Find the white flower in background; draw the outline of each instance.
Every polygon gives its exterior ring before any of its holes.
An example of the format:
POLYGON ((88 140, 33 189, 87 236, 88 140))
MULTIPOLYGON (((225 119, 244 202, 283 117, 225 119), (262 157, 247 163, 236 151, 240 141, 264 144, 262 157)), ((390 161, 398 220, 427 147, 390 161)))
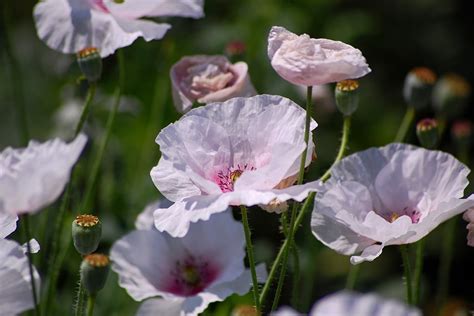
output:
POLYGON ((30 213, 35 213, 53 202, 59 197, 70 177, 71 169, 78 159, 81 152, 86 144, 87 138, 81 134, 75 140, 68 144, 58 139, 50 140, 44 143, 39 143, 31 140, 27 147, 18 149, 7 148, 0 153, 0 212, 20 215, 30 213))
POLYGON ((12 233, 16 230, 17 226, 18 217, 15 215, 3 212, 0 212, 0 239, 2 239, 6 237, 12 233))
POLYGON ((75 53, 89 47, 97 47, 102 58, 114 53, 116 49, 130 45, 139 37, 143 37, 146 41, 161 39, 171 26, 166 23, 157 23, 141 18, 145 17, 172 16, 199 18, 203 16, 203 0, 127 0, 123 1, 103 0, 43 0, 34 7, 34 16, 38 36, 51 48, 62 53, 70 54, 75 53))
MULTIPOLYGON (((1 315, 16 315, 28 310, 34 308, 34 302, 32 294, 30 273, 29 272, 28 259, 24 252, 23 248, 14 241, 4 239, 0 239, 0 307, 1 315)), ((38 273, 34 269, 34 274, 37 290, 40 288, 39 284, 40 282, 38 273)))
POLYGON ((466 228, 468 230, 467 239, 467 244, 472 247, 474 247, 474 208, 470 209, 463 214, 463 219, 468 222, 468 226, 467 224, 466 228))
POLYGON ((365 261, 372 261, 380 255, 384 246, 407 244, 418 241, 446 220, 474 206, 474 195, 462 200, 464 190, 468 183, 467 176, 470 170, 464 165, 449 154, 438 151, 433 151, 402 144, 391 144, 381 148, 372 148, 346 157, 333 168, 330 180, 325 183, 324 191, 316 196, 311 223, 313 234, 324 244, 342 254, 351 255, 351 263, 355 264, 365 261))
POLYGON ((273 26, 269 34, 268 41, 268 55, 271 61, 271 65, 281 77, 290 82, 297 85, 312 86, 358 78, 368 74, 371 70, 368 65, 360 50, 342 42, 325 39, 314 39, 305 34, 299 36, 279 26, 273 26))
MULTIPOLYGON (((204 311, 210 303, 223 300, 233 294, 243 295, 251 289, 251 280, 250 271, 244 267, 245 244, 242 224, 234 220, 230 211, 212 217, 209 221, 192 224, 187 235, 183 238, 173 238, 169 234, 160 232, 155 229, 133 231, 115 243, 111 250, 112 269, 119 274, 119 285, 126 289, 130 296, 138 302, 148 298, 154 298, 144 302, 140 308, 138 315, 196 315, 204 311)), ((266 279, 266 268, 262 265, 256 268, 261 282, 266 279)))
POLYGON ((135 227, 140 230, 146 230, 155 228, 154 223, 154 219, 153 214, 156 209, 161 208, 166 208, 170 207, 173 203, 165 198, 163 198, 154 201, 148 204, 144 209, 138 216, 135 222, 135 227))
POLYGON ((226 56, 211 56, 199 55, 184 57, 174 64, 170 71, 174 104, 177 110, 182 113, 186 112, 191 109, 193 102, 205 103, 225 101, 234 97, 247 97, 256 95, 256 92, 251 82, 248 72, 248 65, 244 62, 238 62, 232 65, 226 56))
MULTIPOLYGON (((383 298, 375 294, 362 294, 346 291, 341 291, 327 296, 318 301, 313 307, 308 316, 327 316, 331 315, 338 316, 422 316, 421 311, 416 308, 395 300, 383 298)), ((273 316, 298 316, 303 315, 288 307, 283 307, 276 312, 271 314, 273 316)))
MULTIPOLYGON (((278 96, 261 95, 249 98, 235 98, 222 103, 214 103, 191 110, 178 121, 162 130, 156 141, 160 146, 162 157, 157 166, 151 170, 151 176, 156 186, 165 197, 177 203, 166 209, 158 209, 154 214, 156 228, 160 231, 166 231, 177 238, 185 235, 190 223, 208 219, 213 213, 222 212, 232 205, 264 205, 267 210, 271 205, 273 211, 277 211, 280 204, 290 199, 301 201, 312 191, 316 191, 320 186, 320 182, 312 182, 301 185, 292 185, 296 179, 302 154, 306 146, 304 139, 305 111, 291 100, 278 96)), ((310 164, 314 145, 311 140, 306 159, 306 167, 310 164)), ((310 130, 316 129, 317 123, 312 119, 310 130)))

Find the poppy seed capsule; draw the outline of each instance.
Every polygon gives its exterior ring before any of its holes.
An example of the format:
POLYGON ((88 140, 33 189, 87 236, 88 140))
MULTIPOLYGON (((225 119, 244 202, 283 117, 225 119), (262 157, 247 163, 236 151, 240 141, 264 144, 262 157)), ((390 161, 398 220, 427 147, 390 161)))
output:
POLYGON ((416 133, 419 141, 422 146, 428 149, 434 149, 438 143, 439 137, 438 125, 435 119, 426 118, 418 122, 416 129, 416 133))
POLYGON ((346 116, 350 116, 357 110, 359 102, 359 96, 358 91, 359 85, 358 81, 354 80, 344 80, 336 83, 335 94, 335 98, 337 107, 342 114, 346 116))
POLYGON ((471 88, 468 82, 460 76, 455 74, 449 74, 442 77, 435 86, 433 92, 433 104, 437 113, 441 114, 449 118, 453 118, 462 114, 467 104, 471 92, 471 88))
POLYGON ((72 237, 74 245, 76 249, 80 254, 85 255, 89 254, 93 252, 97 249, 101 237, 102 227, 101 223, 98 217, 91 215, 81 214, 83 215, 78 215, 72 223, 72 237))
POLYGON ((110 268, 110 261, 107 255, 100 254, 91 254, 84 257, 80 267, 81 280, 84 287, 89 294, 95 294, 102 289, 105 285, 110 268))
POLYGON ((432 90, 437 78, 434 72, 428 68, 424 67, 418 67, 411 70, 407 75, 405 79, 403 90, 403 96, 406 102, 409 106, 413 107, 418 110, 423 108, 427 106, 431 98, 432 90))
POLYGON ((93 83, 99 80, 101 76, 102 70, 102 59, 96 47, 90 47, 82 50, 77 53, 77 61, 82 73, 87 80, 91 83, 93 83))
POLYGON ((454 122, 451 128, 451 134, 452 138, 458 147, 465 147, 467 148, 470 144, 472 135, 472 124, 470 121, 466 120, 460 120, 454 122))

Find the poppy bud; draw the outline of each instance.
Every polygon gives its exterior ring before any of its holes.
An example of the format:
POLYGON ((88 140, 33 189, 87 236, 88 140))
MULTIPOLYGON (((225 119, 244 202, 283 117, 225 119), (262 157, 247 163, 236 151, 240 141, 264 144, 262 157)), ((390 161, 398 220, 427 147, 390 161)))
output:
POLYGON ((91 83, 98 81, 101 75, 102 71, 102 59, 96 47, 90 47, 82 50, 77 53, 77 61, 82 73, 87 80, 91 83))
POLYGON ((435 119, 426 118, 418 122, 416 129, 416 133, 419 141, 422 146, 429 149, 434 149, 438 143, 439 137, 438 125, 435 119))
POLYGON ((110 268, 110 261, 107 255, 99 254, 91 254, 86 256, 85 256, 81 264, 80 270, 81 278, 82 283, 87 292, 91 295, 95 294, 102 289, 105 285, 110 268))
POLYGON ((460 120, 454 122, 451 128, 451 135, 453 139, 457 146, 466 148, 470 145, 472 133, 472 124, 470 121, 464 120, 460 120))
POLYGON ((80 254, 85 255, 89 254, 95 251, 97 248, 101 237, 102 227, 101 223, 98 217, 91 215, 78 215, 72 223, 72 237, 74 245, 76 249, 80 254))
POLYGON ((337 107, 342 114, 346 116, 350 116, 357 110, 359 102, 359 98, 358 89, 359 85, 358 81, 354 80, 344 80, 336 83, 335 95, 336 103, 337 107))
POLYGON ((433 104, 437 112, 449 118, 455 117, 461 114, 467 104, 471 89, 469 84, 465 79, 458 75, 454 74, 449 74, 442 77, 435 86, 433 92, 433 104))
POLYGON ((433 87, 436 81, 436 76, 433 71, 428 68, 422 67, 418 67, 411 70, 406 76, 403 90, 403 94, 405 101, 408 105, 417 109, 421 109, 427 106, 430 100, 432 92, 433 87))

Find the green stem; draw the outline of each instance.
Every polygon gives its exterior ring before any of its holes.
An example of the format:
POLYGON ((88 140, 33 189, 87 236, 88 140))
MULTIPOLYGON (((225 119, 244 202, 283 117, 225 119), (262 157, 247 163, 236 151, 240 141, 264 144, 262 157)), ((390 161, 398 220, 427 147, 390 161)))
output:
POLYGON ((348 290, 354 290, 356 282, 360 273, 361 265, 362 264, 358 264, 356 265, 351 265, 350 268, 349 272, 347 277, 346 284, 345 288, 348 290))
POLYGON ((93 313, 95 304, 96 296, 95 294, 91 294, 90 296, 89 294, 87 305, 87 316, 93 316, 93 313))
POLYGON ((294 241, 292 249, 293 258, 294 270, 293 282, 292 293, 292 305, 297 309, 298 309, 300 300, 299 290, 300 282, 300 262, 298 249, 296 244, 294 241))
POLYGON ((447 221, 443 230, 443 240, 440 259, 440 264, 438 272, 438 282, 437 303, 439 307, 443 304, 449 292, 449 282, 450 276, 451 266, 453 255, 453 250, 454 236, 456 225, 457 219, 456 217, 447 221))
POLYGON ((410 106, 409 106, 406 111, 405 115, 395 138, 395 142, 403 142, 405 139, 407 135, 415 116, 415 111, 414 107, 410 106))
POLYGON ((408 304, 412 305, 413 303, 413 296, 412 289, 413 285, 412 280, 412 273, 410 265, 410 261, 408 251, 408 249, 406 245, 401 245, 399 246, 402 258, 404 269, 405 280, 406 286, 406 299, 408 304))
POLYGON ((423 267, 423 257, 424 251, 425 239, 420 239, 416 244, 415 267, 414 271, 413 284, 413 302, 417 306, 420 302, 420 298, 421 290, 420 292, 421 282, 421 278, 423 267))
POLYGON ((247 210, 245 206, 240 206, 242 216, 242 220, 244 228, 245 237, 246 241, 247 255, 251 272, 253 285, 253 293, 255 306, 259 314, 260 311, 260 306, 258 290, 258 283, 256 271, 256 267, 253 252, 253 248, 252 244, 250 228, 247 215, 247 210))
MULTIPOLYGON (((273 279, 275 278, 278 268, 283 260, 284 253, 289 246, 288 237, 283 243, 273 263, 271 268, 266 282, 264 286, 260 295, 260 304, 263 305, 269 293, 273 279)), ((348 139, 350 127, 350 117, 344 117, 343 133, 339 150, 335 160, 331 166, 323 175, 320 179, 322 181, 326 181, 330 176, 330 172, 333 167, 341 160, 345 153, 347 148, 348 139)), ((297 230, 300 226, 315 197, 316 192, 311 192, 306 199, 296 219, 295 230, 297 230)))
POLYGON ((79 286, 76 299, 75 312, 74 316, 82 316, 83 314, 84 299, 85 293, 84 288, 82 282, 82 281, 79 277, 79 286))
POLYGON ((31 235, 29 225, 29 216, 30 215, 26 214, 22 216, 22 218, 24 226, 24 233, 26 240, 27 249, 28 263, 30 276, 30 280, 32 289, 32 293, 34 305, 34 311, 35 315, 39 316, 40 312, 38 306, 38 298, 36 290, 36 288, 33 265, 32 261, 31 244, 30 246, 31 235))
POLYGON ((99 147, 96 155, 93 161, 90 176, 88 179, 83 200, 81 207, 81 211, 82 210, 86 209, 89 205, 92 195, 93 190, 97 179, 101 164, 112 130, 114 123, 116 114, 119 106, 124 83, 125 70, 123 53, 120 49, 117 53, 118 58, 119 70, 119 83, 117 88, 115 92, 115 101, 112 109, 108 117, 105 134, 99 147))
POLYGON ((81 132, 84 124, 90 111, 90 106, 95 95, 96 89, 96 84, 94 83, 90 83, 89 86, 85 102, 82 111, 80 118, 77 124, 75 129, 74 136, 75 137, 81 132))

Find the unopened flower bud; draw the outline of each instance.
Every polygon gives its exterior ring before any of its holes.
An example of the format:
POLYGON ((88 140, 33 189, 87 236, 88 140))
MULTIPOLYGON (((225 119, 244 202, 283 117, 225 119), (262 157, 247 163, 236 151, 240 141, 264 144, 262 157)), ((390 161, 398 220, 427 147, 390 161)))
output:
POLYGON ((89 254, 95 251, 98 247, 101 236, 102 230, 102 226, 100 221, 98 217, 91 215, 78 215, 72 223, 72 237, 74 245, 76 249, 80 254, 85 255, 89 254))
POLYGON ((424 67, 418 67, 411 70, 406 76, 403 91, 403 95, 405 100, 408 105, 413 107, 416 109, 421 109, 428 105, 431 97, 433 87, 436 81, 436 76, 433 71, 428 68, 424 67))
POLYGON ((355 112, 358 107, 359 101, 358 89, 359 85, 358 81, 354 80, 344 80, 336 83, 335 95, 336 103, 337 107, 342 114, 346 116, 350 116, 355 112))
POLYGON ((461 114, 467 103, 470 94, 471 88, 468 82, 460 76, 455 74, 449 74, 442 77, 437 83, 434 88, 433 95, 433 103, 437 112, 449 118, 455 117, 461 114))
POLYGON ((471 122, 466 120, 460 120, 454 122, 451 128, 451 135, 454 141, 458 146, 467 148, 470 144, 472 135, 472 129, 473 127, 471 122))
POLYGON ((86 256, 85 256, 81 264, 80 270, 81 276, 81 280, 84 287, 89 294, 95 294, 102 289, 105 285, 110 268, 110 261, 107 255, 99 254, 91 254, 86 256))
POLYGON ((438 123, 433 119, 427 118, 418 122, 416 129, 416 133, 419 141, 422 146, 426 148, 431 149, 435 148, 438 142, 439 138, 438 123))
POLYGON ((258 316, 259 314, 257 310, 254 306, 248 305, 237 305, 233 310, 231 316, 258 316))
POLYGON ((101 75, 102 71, 102 59, 96 47, 89 47, 91 48, 86 48, 82 50, 77 53, 77 61, 82 73, 87 80, 92 83, 98 81, 101 75))

